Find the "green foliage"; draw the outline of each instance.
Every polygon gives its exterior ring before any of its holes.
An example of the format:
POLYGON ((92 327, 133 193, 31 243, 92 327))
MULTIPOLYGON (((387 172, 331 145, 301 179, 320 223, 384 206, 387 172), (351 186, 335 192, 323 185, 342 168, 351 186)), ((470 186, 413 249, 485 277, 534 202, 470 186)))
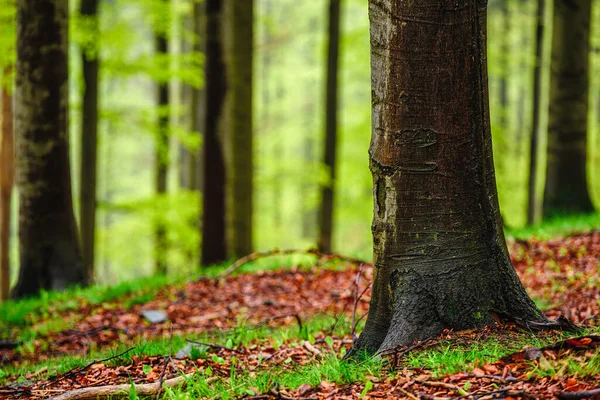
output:
POLYGON ((545 240, 561 236, 566 236, 578 232, 588 231, 600 227, 600 213, 592 213, 594 214, 572 215, 558 215, 544 222, 538 226, 507 230, 506 235, 512 237, 519 239, 525 239, 534 237, 540 240, 545 240))
POLYGON ((0 0, 0 88, 7 88, 12 91, 13 79, 12 67, 14 66, 16 58, 16 27, 15 23, 16 13, 16 0, 0 0), (9 70, 12 72, 6 76, 3 72, 9 70))

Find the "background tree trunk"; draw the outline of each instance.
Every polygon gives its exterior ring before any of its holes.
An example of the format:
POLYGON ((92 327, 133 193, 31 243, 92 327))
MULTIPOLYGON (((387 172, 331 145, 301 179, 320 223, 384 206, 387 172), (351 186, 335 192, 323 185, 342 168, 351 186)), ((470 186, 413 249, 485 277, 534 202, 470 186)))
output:
MULTIPOLYGON (((4 301, 9 297, 10 285, 10 230, 12 190, 14 181, 14 148, 13 125, 13 106, 12 88, 1 87, 2 119, 0 149, 0 300, 4 301)), ((8 69, 2 72, 5 76, 13 75, 8 69)))
POLYGON ((254 0, 231 0, 230 5, 228 23, 230 40, 228 61, 230 66, 229 73, 229 98, 228 103, 231 107, 228 120, 228 139, 230 140, 231 152, 231 249, 233 257, 240 257, 251 253, 253 249, 252 219, 253 209, 253 120, 252 116, 253 46, 253 36, 254 0))
POLYGON ((326 105, 325 130, 324 163, 328 170, 329 180, 329 184, 321 188, 321 203, 319 213, 319 234, 318 247, 320 251, 328 253, 332 251, 333 213, 336 170, 337 130, 338 84, 339 44, 340 18, 340 7, 341 0, 330 0, 329 6, 328 53, 326 85, 326 105))
POLYGON ((590 31, 591 0, 554 0, 550 98, 546 181, 543 208, 544 217, 559 212, 591 212, 594 208, 588 191, 587 180, 587 122, 588 110, 590 31))
POLYGON ((499 314, 530 320, 545 319, 527 295, 510 262, 503 234, 495 181, 489 120, 486 57, 486 0, 478 0, 429 3, 392 0, 370 0, 373 124, 370 152, 374 187, 374 210, 373 229, 375 274, 368 321, 354 348, 372 351, 391 348, 438 334, 445 328, 464 329, 486 325, 493 321, 490 315, 499 314))
POLYGON ((224 103, 227 90, 226 73, 226 67, 223 57, 223 0, 206 0, 206 61, 205 66, 206 98, 211 100, 206 102, 203 163, 204 183, 202 217, 202 228, 201 265, 207 265, 222 262, 227 259, 226 239, 225 172, 221 134, 224 115, 224 103))
POLYGON ((17 175, 20 198, 19 235, 20 243, 20 266, 19 279, 11 295, 16 298, 37 294, 40 289, 61 290, 72 284, 87 284, 88 276, 81 257, 72 203, 68 135, 68 0, 18 0, 17 5, 17 52, 15 106, 15 125, 17 160, 17 175))
MULTIPOLYGON (((201 88, 192 88, 191 115, 192 113, 192 131, 202 134, 203 130, 203 123, 205 119, 206 104, 206 95, 205 86, 201 88)), ((194 51, 206 54, 206 39, 205 35, 206 29, 206 20, 204 3, 198 2, 194 2, 194 8, 193 23, 196 40, 193 47, 194 51)), ((201 150, 199 149, 194 151, 190 151, 188 161, 188 174, 191 182, 190 189, 200 191, 203 186, 201 164, 201 150)))
MULTIPOLYGON (((158 122, 155 155, 155 186, 156 194, 161 197, 165 196, 167 192, 167 181, 169 150, 169 120, 170 114, 169 107, 170 103, 169 92, 169 84, 167 82, 158 84, 157 102, 158 116, 158 122)), ((155 224, 155 268, 156 274, 167 274, 166 258, 167 254, 167 247, 166 228, 162 221, 162 217, 157 214, 155 224)), ((168 54, 168 39, 165 34, 160 34, 155 37, 157 54, 162 55, 168 54)), ((160 215, 167 210, 157 210, 160 215)))
MULTIPOLYGON (((99 65, 98 56, 98 50, 94 48, 82 48, 83 87, 81 136, 80 207, 80 225, 83 262, 87 269, 90 282, 94 277, 95 231, 96 209, 97 154, 98 104, 99 65)), ((97 46, 98 30, 98 0, 82 0, 80 11, 81 15, 88 18, 92 24, 96 40, 93 41, 93 46, 97 46)))
POLYGON ((541 114, 542 78, 544 38, 545 18, 545 0, 537 0, 536 34, 535 61, 533 83, 532 132, 531 130, 529 171, 528 192, 527 224, 531 226, 541 222, 541 212, 539 196, 537 194, 537 184, 539 177, 538 157, 539 151, 541 114))

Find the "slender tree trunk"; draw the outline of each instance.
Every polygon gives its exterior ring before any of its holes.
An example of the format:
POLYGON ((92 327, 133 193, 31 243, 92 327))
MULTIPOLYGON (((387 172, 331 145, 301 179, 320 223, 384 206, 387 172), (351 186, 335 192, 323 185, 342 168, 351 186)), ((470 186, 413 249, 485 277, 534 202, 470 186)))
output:
MULTIPOLYGON (((4 301, 9 297, 10 283, 10 228, 12 191, 14 180, 14 149, 13 126, 13 106, 12 88, 3 87, 1 90, 2 117, 0 149, 0 300, 4 301)), ((6 76, 13 75, 8 69, 2 73, 6 76)))
MULTIPOLYGON (((158 126, 156 143, 155 164, 155 189, 158 196, 166 196, 167 190, 168 155, 169 151, 169 119, 170 115, 169 108, 170 103, 169 92, 169 84, 167 82, 158 84, 157 102, 158 110, 158 126)), ((166 229, 161 217, 157 216, 155 228, 155 268, 156 274, 167 274, 167 269, 166 261, 167 249, 166 229)), ((159 54, 168 54, 168 38, 164 35, 157 35, 156 39, 156 52, 159 54)), ((166 210, 158 210, 159 214, 166 210)))
POLYGON ((68 0, 17 0, 17 52, 15 106, 15 127, 17 162, 17 176, 20 198, 19 236, 20 242, 20 269, 18 282, 11 295, 16 298, 37 294, 41 289, 61 290, 72 284, 88 284, 88 274, 81 257, 72 203, 68 135, 68 0))
POLYGON ((554 0, 554 16, 552 46, 551 77, 546 181, 543 208, 544 217, 559 212, 591 212, 594 208, 588 191, 587 178, 587 127, 588 105, 591 0, 554 0))
POLYGON ((431 3, 394 0, 370 0, 373 124, 370 159, 374 183, 374 212, 373 227, 375 276, 368 321, 354 348, 370 351, 384 350, 439 334, 445 328, 460 330, 491 324, 493 315, 505 315, 526 320, 544 320, 543 316, 528 297, 511 264, 503 234, 496 188, 489 123, 486 41, 487 0, 464 0, 431 3))
POLYGON ((542 83, 543 54, 543 50, 545 23, 545 0, 537 0, 536 33, 535 63, 533 77, 533 97, 532 120, 532 128, 530 144, 530 155, 529 170, 528 193, 527 225, 535 225, 541 221, 541 215, 540 200, 536 190, 540 172, 538 167, 540 134, 542 83))
POLYGON ((231 142, 231 194, 232 252, 234 257, 240 257, 251 253, 253 249, 252 219, 253 209, 253 120, 252 116, 253 60, 253 34, 254 0, 230 0, 229 36, 231 43, 229 47, 230 73, 229 77, 230 93, 229 91, 231 111, 229 119, 229 138, 231 142))
POLYGON ((333 215, 335 183, 336 175, 337 126, 338 88, 339 41, 340 23, 340 6, 341 0, 330 0, 329 6, 328 55, 326 85, 326 102, 324 163, 328 170, 330 180, 329 184, 321 188, 321 203, 319 217, 319 226, 320 230, 318 244, 319 250, 323 252, 332 252, 333 215))
MULTIPOLYGON (((90 282, 94 277, 95 232, 96 210, 97 155, 98 100, 99 66, 97 49, 83 48, 82 53, 83 87, 81 135, 81 147, 80 208, 80 216, 82 251, 83 261, 87 269, 90 282)), ((80 12, 82 16, 89 18, 93 25, 94 32, 98 36, 98 0, 82 0, 80 12)), ((95 39, 94 45, 98 44, 95 39)))
POLYGON ((204 183, 202 217, 202 227, 201 264, 207 265, 222 262, 227 259, 226 237, 225 190, 225 169, 222 144, 222 126, 224 122, 224 103, 227 90, 226 73, 226 66, 224 62, 223 23, 223 0, 206 0, 206 62, 205 66, 206 98, 211 100, 206 102, 203 163, 204 183))
MULTIPOLYGON (((203 131, 205 118, 206 106, 206 82, 203 88, 192 88, 191 112, 192 116, 192 130, 199 133, 201 135, 203 131)), ((193 47, 194 51, 204 54, 206 54, 206 20, 205 7, 202 2, 194 2, 193 23, 196 40, 193 47)), ((193 190, 200 191, 203 187, 202 160, 202 152, 200 148, 198 150, 191 152, 188 161, 188 167, 190 179, 193 183, 191 186, 193 190)))

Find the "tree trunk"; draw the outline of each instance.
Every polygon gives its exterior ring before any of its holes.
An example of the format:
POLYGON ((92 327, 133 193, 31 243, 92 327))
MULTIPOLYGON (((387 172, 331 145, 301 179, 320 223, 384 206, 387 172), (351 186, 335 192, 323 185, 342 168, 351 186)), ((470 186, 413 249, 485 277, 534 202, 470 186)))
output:
MULTIPOLYGON (((87 269, 90 282, 94 277, 95 231, 96 209, 97 154, 98 101, 99 66, 98 57, 98 49, 83 48, 82 53, 83 87, 81 135, 81 166, 80 189, 80 222, 83 262, 87 269)), ((81 15, 88 18, 92 21, 95 34, 98 39, 98 0, 82 0, 80 9, 81 15)), ((97 45, 97 40, 93 40, 94 46, 97 45)))
POLYGON ((204 141, 203 166, 204 181, 202 217, 202 226, 201 265, 207 265, 222 262, 227 259, 226 248, 225 180, 225 169, 222 144, 222 126, 224 118, 224 102, 227 89, 226 74, 226 68, 223 57, 223 0, 206 0, 206 56, 205 73, 206 109, 204 125, 204 141))
MULTIPOLYGON (((167 182, 169 147, 169 120, 170 114, 169 107, 170 103, 169 94, 169 84, 167 82, 158 84, 157 102, 158 114, 158 124, 155 154, 155 186, 156 194, 161 197, 167 194, 167 182)), ((167 273, 166 257, 167 253, 167 244, 166 229, 161 217, 157 215, 155 223, 155 273, 162 275, 167 273)), ((156 43, 156 50, 157 54, 168 54, 168 40, 165 34, 160 34, 155 37, 156 43)), ((158 209, 157 212, 162 213, 166 211, 158 209)))
POLYGON ((321 203, 319 213, 319 234, 318 247, 320 251, 328 253, 332 251, 333 214, 334 200, 334 193, 336 174, 337 127, 338 87, 339 42, 340 20, 340 6, 341 0, 330 0, 329 6, 328 53, 326 84, 326 101, 324 163, 328 170, 329 180, 329 184, 321 188, 321 203))
POLYGON ((373 230, 375 275, 368 321, 354 348, 372 352, 410 343, 439 333, 445 328, 461 330, 490 324, 493 313, 529 320, 545 319, 527 295, 511 264, 503 235, 496 188, 489 121, 486 57, 486 0, 459 0, 451 2, 408 2, 397 0, 370 0, 373 124, 370 159, 374 183, 374 209, 373 230))
POLYGON ((253 205, 253 120, 252 116, 253 32, 254 0, 231 0, 230 4, 229 27, 230 49, 229 102, 231 108, 228 120, 229 133, 228 138, 231 142, 231 204, 232 252, 234 257, 240 257, 251 253, 253 249, 252 221, 253 205))
POLYGON ((17 52, 15 106, 15 127, 17 162, 17 176, 20 198, 19 236, 20 242, 20 266, 19 279, 12 295, 16 298, 37 294, 41 289, 52 290, 61 290, 72 284, 88 284, 87 270, 82 261, 72 204, 68 133, 68 0, 17 0, 17 52))
POLYGON ((536 40, 535 61, 533 81, 532 132, 531 131, 528 193, 527 224, 531 226, 537 224, 541 221, 541 215, 540 202, 537 193, 537 184, 539 177, 539 171, 538 162, 540 135, 542 83, 543 51, 545 20, 545 0, 537 0, 536 33, 536 40))
POLYGON ((588 109, 591 0, 554 0, 550 98, 546 182, 543 209, 544 217, 559 212, 591 212, 594 208, 589 195, 587 183, 587 123, 588 109))
MULTIPOLYGON (((14 149, 13 126, 13 106, 12 87, 1 87, 2 97, 1 101, 2 107, 2 117, 0 149, 0 300, 4 301, 9 297, 10 283, 10 230, 12 190, 14 181, 14 149)), ((7 70, 2 72, 5 76, 13 75, 8 68, 7 70)))

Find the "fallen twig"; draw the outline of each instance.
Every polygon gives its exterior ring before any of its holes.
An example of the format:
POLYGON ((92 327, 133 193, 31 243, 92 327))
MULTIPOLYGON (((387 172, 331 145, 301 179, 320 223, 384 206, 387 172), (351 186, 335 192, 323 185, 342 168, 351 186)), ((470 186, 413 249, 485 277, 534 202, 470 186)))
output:
POLYGON ((398 351, 401 346, 397 346, 379 351, 375 354, 381 356, 390 355, 394 355, 399 358, 414 350, 423 346, 432 340, 433 336, 429 336, 422 341, 415 344, 401 351, 398 351))
POLYGON ((129 336, 129 331, 109 325, 104 325, 99 327, 91 329, 87 331, 66 330, 62 332, 68 335, 56 341, 56 345, 60 345, 70 341, 76 337, 87 337, 96 335, 103 331, 108 330, 116 332, 122 332, 129 336))
POLYGON ((351 335, 353 343, 356 343, 357 337, 356 332, 356 328, 358 324, 366 314, 363 314, 357 321, 356 314, 359 302, 362 297, 370 287, 371 283, 370 281, 362 292, 358 294, 359 283, 363 268, 363 264, 361 263, 354 282, 354 301, 352 315, 351 335))
POLYGON ((71 370, 62 375, 58 375, 49 379, 48 379, 47 383, 42 387, 44 387, 51 383, 59 382, 65 379, 76 375, 92 366, 92 365, 109 361, 113 359, 118 358, 132 351, 136 347, 130 347, 130 348, 116 355, 108 357, 104 359, 98 360, 93 361, 86 365, 86 366, 71 370))
POLYGON ((600 395, 600 388, 595 389, 576 392, 571 392, 567 391, 556 394, 559 399, 566 400, 575 400, 587 398, 592 398, 600 395))
POLYGON ((303 343, 303 347, 307 349, 309 351, 317 356, 321 355, 322 353, 319 349, 314 346, 308 341, 305 340, 303 343))
MULTIPOLYGON (((195 373, 191 373, 186 375, 176 377, 160 382, 144 384, 126 384, 90 387, 72 390, 54 397, 50 400, 82 400, 102 398, 126 397, 129 396, 130 391, 135 390, 136 395, 151 396, 155 395, 161 391, 163 387, 173 387, 183 383, 195 373)), ((218 379, 215 377, 209 377, 206 381, 218 379)))
POLYGON ((355 258, 332 253, 322 253, 315 249, 302 250, 294 249, 283 250, 275 249, 269 251, 252 253, 239 259, 232 264, 219 275, 219 278, 223 278, 229 275, 243 265, 254 260, 264 257, 279 255, 304 254, 317 256, 320 260, 318 265, 322 265, 328 261, 334 259, 345 261, 355 264, 370 264, 362 260, 355 258), (322 263, 321 260, 325 260, 322 263))
POLYGON ((274 388, 270 390, 270 393, 275 396, 279 399, 286 400, 318 400, 318 398, 316 397, 291 397, 281 393, 278 389, 274 388))
POLYGON ((404 389, 400 387, 396 388, 403 394, 413 400, 420 400, 419 397, 418 397, 404 389))

